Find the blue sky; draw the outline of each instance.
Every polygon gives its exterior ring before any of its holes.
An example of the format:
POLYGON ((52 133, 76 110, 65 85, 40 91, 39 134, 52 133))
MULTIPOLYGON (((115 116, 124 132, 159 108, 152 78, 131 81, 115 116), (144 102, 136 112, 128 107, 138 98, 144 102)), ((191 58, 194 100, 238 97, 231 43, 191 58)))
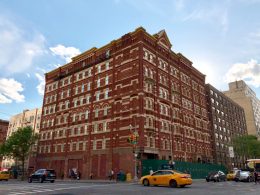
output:
POLYGON ((207 76, 207 81, 220 90, 228 90, 228 82, 237 80, 244 79, 256 93, 260 97, 260 9, 260 0, 154 0, 36 0, 0 0, 0 119, 9 119, 11 115, 19 113, 26 109, 31 109, 42 105, 43 98, 44 74, 69 61, 71 57, 93 47, 100 47, 125 34, 134 30, 142 25, 149 33, 153 34, 165 29, 172 44, 173 51, 180 52, 192 61, 194 66, 207 76))

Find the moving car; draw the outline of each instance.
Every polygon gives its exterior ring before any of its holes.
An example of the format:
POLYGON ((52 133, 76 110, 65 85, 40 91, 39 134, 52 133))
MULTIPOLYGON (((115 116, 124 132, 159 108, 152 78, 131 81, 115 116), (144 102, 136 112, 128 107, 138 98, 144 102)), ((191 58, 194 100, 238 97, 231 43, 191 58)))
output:
POLYGON ((182 173, 178 171, 174 170, 159 170, 153 173, 154 174, 144 176, 140 179, 140 183, 144 185, 144 186, 155 185, 163 186, 178 187, 185 187, 186 185, 190 185, 192 184, 192 180, 190 175, 188 174, 182 173))
POLYGON ((236 173, 240 170, 237 169, 235 169, 233 170, 227 174, 227 179, 228 181, 233 180, 235 179, 236 173))
POLYGON ((251 172, 249 171, 238 171, 236 174, 235 179, 234 179, 236 182, 241 181, 245 181, 250 182, 254 181, 254 178, 251 172))
POLYGON ((226 181, 227 178, 226 177, 225 173, 221 171, 212 171, 214 172, 210 172, 206 178, 207 183, 208 182, 212 181, 217 182, 222 181, 226 181))
POLYGON ((0 181, 3 180, 8 181, 10 177, 10 173, 7 171, 0 171, 0 181))
POLYGON ((50 181, 51 183, 55 183, 54 182, 56 178, 56 174, 54 170, 52 169, 40 169, 36 171, 28 177, 28 182, 30 183, 34 181, 39 181, 37 182, 43 183, 45 181, 50 181))

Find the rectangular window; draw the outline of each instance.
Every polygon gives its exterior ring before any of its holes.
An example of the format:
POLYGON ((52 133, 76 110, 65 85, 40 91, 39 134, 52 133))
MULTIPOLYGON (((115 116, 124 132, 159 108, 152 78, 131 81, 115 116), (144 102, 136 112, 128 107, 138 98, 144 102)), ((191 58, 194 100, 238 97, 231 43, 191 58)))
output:
POLYGON ((109 81, 109 76, 106 76, 105 81, 105 85, 108 85, 109 81))
POLYGON ((87 96, 86 101, 88 105, 90 102, 90 96, 87 96))
POLYGON ((98 79, 97 82, 97 87, 100 87, 100 79, 98 79))
POLYGON ((102 141, 102 149, 105 149, 106 147, 106 140, 104 138, 102 141))
POLYGON ((84 92, 84 84, 82 84, 81 88, 81 92, 84 92))
POLYGON ((95 111, 95 117, 98 117, 98 114, 99 110, 97 108, 95 111))
POLYGON ((108 90, 106 90, 105 93, 105 97, 103 98, 108 99, 108 90))
POLYGON ((103 125, 103 131, 107 131, 107 122, 104 122, 103 125))
POLYGON ((101 71, 101 65, 98 65, 98 73, 102 72, 101 71))
POLYGON ((109 62, 106 62, 106 70, 110 69, 109 68, 109 62))
POLYGON ((89 113, 88 109, 85 113, 85 119, 88 119, 89 117, 89 113))
POLYGON ((104 116, 108 115, 107 114, 108 108, 106 106, 104 109, 104 116))
POLYGON ((78 87, 76 87, 75 89, 75 93, 77 96, 78 92, 78 87))
POLYGON ((100 92, 97 92, 96 95, 96 101, 99 101, 100 99, 100 92))

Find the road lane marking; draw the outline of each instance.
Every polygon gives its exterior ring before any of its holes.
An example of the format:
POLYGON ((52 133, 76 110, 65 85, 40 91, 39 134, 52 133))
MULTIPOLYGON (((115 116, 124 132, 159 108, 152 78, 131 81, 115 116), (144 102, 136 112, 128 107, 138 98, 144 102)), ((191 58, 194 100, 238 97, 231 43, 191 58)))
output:
POLYGON ((48 192, 53 191, 51 192, 56 191, 67 190, 81 188, 86 188, 97 187, 110 185, 111 187, 111 184, 104 184, 102 185, 98 185, 84 186, 86 185, 82 186, 83 185, 79 186, 65 187, 64 188, 48 189, 36 190, 26 191, 14 192, 10 192, 9 195, 21 195, 30 194, 41 193, 46 192, 50 191, 48 192))

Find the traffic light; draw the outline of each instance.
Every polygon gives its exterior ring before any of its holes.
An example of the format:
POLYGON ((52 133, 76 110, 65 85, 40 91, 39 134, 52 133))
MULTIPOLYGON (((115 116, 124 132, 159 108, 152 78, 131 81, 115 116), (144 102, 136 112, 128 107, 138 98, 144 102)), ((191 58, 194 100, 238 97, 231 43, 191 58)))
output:
POLYGON ((138 134, 136 133, 132 133, 132 135, 131 133, 127 139, 127 143, 128 142, 132 144, 137 144, 138 140, 138 134))
POLYGON ((137 142, 137 137, 134 133, 133 135, 133 141, 132 139, 133 144, 136 144, 137 142))

